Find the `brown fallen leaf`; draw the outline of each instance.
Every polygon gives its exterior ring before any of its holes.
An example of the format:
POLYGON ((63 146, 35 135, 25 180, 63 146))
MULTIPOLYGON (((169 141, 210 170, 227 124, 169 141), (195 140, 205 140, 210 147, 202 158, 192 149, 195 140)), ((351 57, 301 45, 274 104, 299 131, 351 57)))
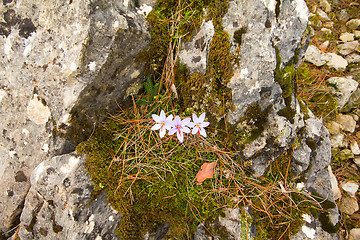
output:
POLYGON ((196 177, 198 182, 197 185, 201 185, 204 180, 208 178, 212 178, 214 174, 214 170, 213 170, 216 164, 216 162, 212 162, 210 163, 205 163, 201 166, 201 170, 198 172, 196 177))

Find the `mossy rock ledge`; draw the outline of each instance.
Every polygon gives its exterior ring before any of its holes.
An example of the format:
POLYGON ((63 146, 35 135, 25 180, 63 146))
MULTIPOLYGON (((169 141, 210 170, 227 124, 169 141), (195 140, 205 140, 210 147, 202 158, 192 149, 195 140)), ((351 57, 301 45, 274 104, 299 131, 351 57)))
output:
MULTIPOLYGON (((18 106, 26 116, 18 115, 13 123, 6 115, 3 136, 10 157, 4 171, 7 186, 0 186, 1 209, 5 212, 0 218, 0 239, 17 236, 21 239, 257 239, 303 239, 314 236, 318 239, 337 239, 338 210, 332 194, 328 167, 332 157, 328 130, 296 96, 295 72, 308 45, 307 26, 309 13, 304 0, 291 1, 237 0, 112 0, 104 1, 76 0, 63 3, 51 0, 48 7, 35 0, 32 8, 34 24, 22 10, 30 7, 32 0, 20 2, 21 7, 4 0, 4 23, 0 32, 4 39, 4 69, 17 65, 19 79, 30 79, 32 88, 26 87, 28 97, 21 100, 32 104, 18 106), (151 114, 160 114, 160 109, 183 116, 206 112, 206 120, 210 122, 207 138, 189 134, 183 143, 179 143, 174 135, 159 138, 158 132, 151 131, 151 114), (198 184, 197 175, 204 164, 216 162, 212 176, 198 184), (9 45, 11 41, 29 46, 11 56, 16 47, 9 45), (23 135, 30 139, 34 131, 37 139, 22 141, 23 135), (13 24, 8 14, 19 20, 20 24, 13 24), (54 52, 36 57, 41 50, 54 52), (47 13, 54 16, 47 22, 47 13), (40 109, 33 110, 34 101, 40 109), (25 154, 21 148, 29 148, 25 154), (65 27, 71 23, 71 30, 65 27)), ((8 79, 0 87, 1 100, 10 109, 18 109, 11 105, 10 96, 24 96, 10 79, 14 76, 5 72, 8 79)))

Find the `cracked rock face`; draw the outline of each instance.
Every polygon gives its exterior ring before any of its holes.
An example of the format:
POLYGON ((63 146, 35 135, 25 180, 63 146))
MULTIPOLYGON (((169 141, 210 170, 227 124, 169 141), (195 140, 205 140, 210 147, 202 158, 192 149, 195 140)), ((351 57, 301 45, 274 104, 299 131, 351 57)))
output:
MULTIPOLYGON (((11 236, 10 229, 18 224, 25 198, 30 187, 30 176, 35 167, 53 156, 74 151, 74 145, 60 137, 60 133, 71 130, 72 134, 79 137, 75 143, 85 139, 92 131, 97 122, 108 113, 118 109, 115 101, 126 102, 126 90, 131 84, 142 81, 142 72, 143 64, 136 61, 134 57, 147 48, 150 38, 144 11, 140 14, 133 1, 92 1, 88 0, 70 1, 49 0, 45 3, 39 0, 13 1, 9 0, 0 2, 0 40, 1 44, 0 53, 2 60, 0 64, 0 132, 0 173, 2 180, 0 187, 0 235, 11 236), (71 121, 72 128, 68 129, 71 121)), ((147 3, 146 12, 154 1, 141 1, 140 4, 147 3)), ((35 193, 33 202, 38 197, 35 193)))
POLYGON ((118 239, 114 232, 120 220, 120 215, 107 204, 105 194, 90 202, 91 193, 94 187, 83 165, 85 161, 85 157, 73 153, 54 157, 41 163, 33 172, 30 179, 31 187, 27 195, 24 208, 21 217, 21 227, 19 233, 20 239, 96 239, 100 237, 102 239, 118 239))

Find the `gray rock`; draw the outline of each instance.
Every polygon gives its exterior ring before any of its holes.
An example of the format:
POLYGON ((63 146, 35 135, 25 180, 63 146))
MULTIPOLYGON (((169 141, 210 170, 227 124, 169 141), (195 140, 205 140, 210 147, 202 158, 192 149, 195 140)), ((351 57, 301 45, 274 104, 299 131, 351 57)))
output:
POLYGON ((200 72, 205 74, 209 48, 210 50, 210 44, 213 36, 215 32, 214 27, 212 21, 207 22, 203 21, 200 29, 196 35, 188 42, 183 43, 183 45, 179 54, 179 58, 182 63, 187 65, 189 70, 191 74, 195 72, 200 72))
POLYGON ((308 239, 327 240, 337 240, 339 239, 337 235, 338 234, 331 234, 325 231, 320 227, 321 225, 322 224, 318 221, 316 221, 312 224, 316 226, 316 227, 311 226, 307 226, 306 224, 302 226, 301 231, 295 235, 290 237, 291 240, 301 240, 308 239))
POLYGON ((351 29, 357 29, 360 25, 360 19, 353 19, 349 20, 346 24, 347 27, 351 29))
POLYGON ((332 77, 326 80, 327 84, 328 82, 330 92, 334 97, 337 103, 338 107, 338 109, 342 109, 349 100, 353 92, 357 89, 358 85, 358 82, 354 80, 350 77, 332 77), (336 87, 333 86, 335 85, 336 87))
MULTIPOLYGON (((0 40, 3 46, 0 50, 3 60, 0 64, 2 80, 0 95, 2 119, 0 126, 2 133, 0 144, 1 173, 5 182, 0 187, 0 231, 5 232, 16 223, 21 212, 21 227, 19 233, 21 239, 74 239, 116 239, 114 232, 120 217, 106 202, 104 194, 89 203, 92 186, 90 179, 82 165, 84 158, 73 154, 62 155, 73 151, 75 144, 88 138, 99 121, 118 108, 115 100, 121 100, 126 106, 126 96, 134 94, 134 84, 141 84, 143 65, 136 57, 149 46, 150 38, 145 17, 148 8, 144 4, 141 9, 135 8, 137 1, 118 0, 100 1, 81 0, 72 2, 50 0, 45 4, 39 0, 7 4, 1 11, 14 10, 21 21, 27 23, 26 28, 19 24, 3 26, 0 40), (76 138, 74 143, 67 142, 58 135, 54 136, 54 130, 73 134, 76 138)), ((275 1, 243 0, 229 1, 229 10, 223 18, 223 27, 229 34, 233 53, 239 48, 238 65, 233 66, 234 74, 227 86, 232 90, 232 102, 236 110, 226 113, 226 120, 235 126, 251 104, 259 104, 262 110, 269 109, 264 130, 257 139, 245 146, 244 155, 252 160, 254 173, 261 175, 272 162, 298 138, 301 145, 295 152, 293 168, 305 175, 306 188, 331 201, 335 201, 331 191, 330 176, 327 169, 331 157, 329 133, 320 121, 310 112, 306 118, 300 109, 300 105, 293 92, 285 96, 287 90, 273 73, 284 73, 286 67, 293 69, 301 63, 309 42, 306 32, 309 12, 304 1, 283 1, 277 7, 275 1), (243 33, 241 42, 235 42, 234 35, 239 30, 243 33)), ((196 47, 194 41, 185 44, 181 60, 195 67, 190 71, 204 71, 208 48, 198 52, 193 51, 196 47), (191 56, 201 56, 200 64, 194 65, 191 56)), ((206 33, 193 37, 206 38, 209 45, 212 34, 211 22, 204 22, 202 28, 206 33)), ((229 213, 231 221, 220 219, 218 223, 230 229, 240 227, 236 219, 229 213)), ((334 55, 324 55, 335 69, 345 69, 344 64, 337 64, 334 55)), ((203 228, 199 226, 195 239, 208 239, 203 228)), ((333 223, 337 222, 337 209, 329 209, 333 223)), ((153 7, 154 1, 139 1, 148 4, 153 7)), ((290 79, 291 87, 294 91, 294 79, 290 79)))
MULTIPOLYGON (((358 87, 355 92, 352 94, 347 103, 342 109, 342 112, 348 112, 352 110, 352 109, 356 109, 359 105, 360 107, 360 90, 358 87)), ((357 118, 359 118, 358 114, 357 116, 356 114, 357 118)), ((356 120, 355 117, 354 120, 356 120)))
POLYGON ((349 55, 344 58, 348 61, 347 62, 351 64, 352 63, 356 63, 360 62, 360 55, 356 53, 353 53, 349 55))
POLYGON ((353 33, 345 32, 346 33, 341 33, 339 39, 344 42, 350 42, 354 41, 354 35, 353 33))
POLYGON ((1 101, 0 108, 1 119, 0 124, 0 173, 2 180, 0 187, 0 232, 4 233, 17 224, 30 185, 29 178, 34 168, 48 157, 73 151, 74 144, 60 137, 61 133, 68 129, 71 121, 73 133, 83 137, 75 141, 81 141, 91 134, 98 120, 109 113, 118 109, 115 99, 122 101, 129 86, 134 82, 141 81, 143 65, 135 60, 135 56, 148 47, 150 37, 144 15, 137 14, 133 1, 92 1, 88 0, 70 1, 49 0, 45 3, 39 0, 13 1, 0 9, 1 13, 12 12, 14 17, 9 24, 0 26, 1 59, 0 68, 1 74, 0 97, 1 101))
POLYGON ((357 41, 348 41, 346 42, 338 45, 339 53, 342 55, 347 55, 356 51, 359 51, 359 42, 357 41))
POLYGON ((328 55, 330 59, 326 64, 326 65, 332 68, 333 68, 338 71, 345 71, 348 64, 346 60, 342 57, 334 53, 327 53, 327 57, 328 55))
POLYGON ((347 147, 348 145, 347 141, 345 139, 343 134, 335 134, 331 136, 330 139, 331 144, 332 148, 338 148, 347 147))
POLYGON ((348 181, 342 181, 340 185, 343 190, 345 191, 351 196, 355 197, 356 192, 358 191, 359 187, 357 183, 350 182, 348 181))
POLYGON ((321 66, 325 65, 329 60, 330 62, 330 56, 326 54, 321 52, 316 46, 312 45, 310 45, 306 51, 304 60, 309 62, 317 66, 321 66))
POLYGON ((31 187, 25 201, 25 205, 21 217, 21 224, 19 235, 21 239, 54 239, 58 238, 63 239, 119 239, 114 232, 118 225, 120 220, 120 215, 106 203, 106 197, 104 193, 95 200, 90 202, 91 194, 94 187, 83 165, 85 161, 85 157, 73 153, 54 157, 41 163, 33 172, 31 176, 31 187))
POLYGON ((351 141, 350 144, 350 148, 353 154, 356 155, 360 155, 360 149, 357 142, 354 140, 355 141, 351 141))

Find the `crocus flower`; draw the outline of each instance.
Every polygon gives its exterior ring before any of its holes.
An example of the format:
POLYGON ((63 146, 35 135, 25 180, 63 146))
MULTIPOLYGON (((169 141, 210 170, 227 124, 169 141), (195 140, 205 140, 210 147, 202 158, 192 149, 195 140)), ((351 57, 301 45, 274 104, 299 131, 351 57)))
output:
POLYGON ((189 123, 188 126, 192 128, 192 134, 196 134, 201 135, 204 137, 208 136, 207 135, 206 132, 204 128, 208 126, 209 126, 209 122, 204 122, 205 117, 205 113, 204 111, 198 118, 195 113, 192 114, 193 122, 189 123))
POLYGON ((172 128, 170 129, 168 134, 171 135, 175 133, 176 131, 178 140, 182 143, 184 139, 184 133, 190 133, 190 129, 187 127, 186 126, 190 123, 191 119, 190 118, 186 118, 182 120, 181 120, 179 116, 175 116, 175 118, 173 122, 172 123, 172 128))
POLYGON ((159 130, 160 128, 159 134, 161 139, 166 134, 166 130, 170 130, 172 125, 171 124, 173 116, 171 113, 167 118, 164 111, 162 109, 159 116, 155 114, 152 114, 152 117, 155 122, 157 122, 158 123, 153 126, 152 126, 151 130, 159 130))

